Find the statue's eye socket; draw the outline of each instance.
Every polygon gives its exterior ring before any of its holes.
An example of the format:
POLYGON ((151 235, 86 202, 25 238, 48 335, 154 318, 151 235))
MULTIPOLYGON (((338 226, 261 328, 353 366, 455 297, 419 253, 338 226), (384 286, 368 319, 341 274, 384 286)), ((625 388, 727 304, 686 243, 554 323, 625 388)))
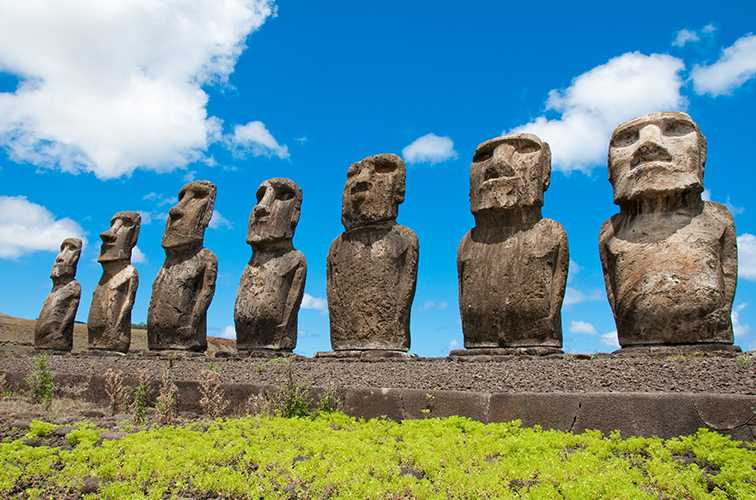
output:
POLYGON ((375 162, 374 167, 376 173, 383 174, 387 174, 392 173, 396 170, 397 166, 395 163, 389 160, 382 160, 375 162))
POLYGON ((619 133, 614 136, 611 142, 611 146, 616 147, 624 147, 629 146, 636 142, 639 138, 639 132, 637 128, 634 128, 623 131, 619 133))
POLYGON ((355 168, 349 168, 349 169, 347 173, 347 177, 350 178, 356 175, 357 173, 357 169, 355 168))
POLYGON ((294 192, 290 189, 286 188, 282 188, 278 190, 277 197, 278 200, 290 200, 294 198, 294 192))
POLYGON ((493 157, 493 153, 495 148, 490 146, 488 147, 482 148, 476 151, 473 158, 473 162, 477 163, 485 161, 493 157))
POLYGON ((528 154, 537 152, 541 149, 537 144, 530 141, 522 140, 524 141, 519 141, 515 144, 515 148, 518 154, 528 154))
POLYGON ((664 135, 676 137, 686 135, 691 133, 695 131, 694 126, 690 123, 686 121, 682 120, 670 120, 665 123, 663 129, 664 135))
POLYGON ((264 196, 266 189, 264 188, 262 188, 257 191, 256 196, 257 203, 260 203, 262 200, 264 196))

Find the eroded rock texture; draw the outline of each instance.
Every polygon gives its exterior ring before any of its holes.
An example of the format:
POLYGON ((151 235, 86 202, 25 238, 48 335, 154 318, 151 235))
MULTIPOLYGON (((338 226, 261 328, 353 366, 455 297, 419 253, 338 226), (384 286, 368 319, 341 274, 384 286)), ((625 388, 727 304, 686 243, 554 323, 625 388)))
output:
POLYGON ((154 282, 148 313, 148 342, 150 350, 180 350, 203 351, 207 348, 206 313, 214 295, 217 273, 217 257, 203 246, 204 234, 212 216, 216 194, 216 187, 210 181, 195 181, 184 185, 179 194, 179 203, 170 209, 162 244, 166 254, 166 259, 154 282))
POLYGON ((234 311, 235 326, 237 338, 237 349, 241 351, 271 350, 289 352, 296 346, 298 312, 302 301, 306 276, 306 263, 304 255, 292 247, 292 240, 301 211, 302 191, 291 179, 276 178, 263 181, 256 192, 257 202, 250 215, 247 242, 252 246, 253 254, 242 275, 234 311))
POLYGON ((550 183, 551 159, 549 146, 532 134, 513 134, 488 140, 477 147, 471 167, 470 200, 476 226, 463 238, 458 251, 459 298, 465 346, 469 349, 538 347, 559 349, 562 345, 561 314, 569 261, 566 233, 559 223, 541 216, 544 194, 550 183))
POLYGON ((327 264, 328 296, 332 348, 337 351, 373 349, 407 351, 410 346, 409 318, 416 285, 419 247, 417 237, 413 231, 397 224, 398 206, 404 199, 406 170, 404 163, 397 155, 379 154, 350 165, 342 200, 342 222, 347 230, 334 240, 329 251, 327 264))
POLYGON ((62 243, 51 272, 51 279, 53 283, 53 288, 45 300, 35 325, 34 340, 36 348, 65 351, 70 351, 73 346, 73 330, 76 313, 80 302, 81 290, 79 282, 75 280, 76 271, 82 248, 82 240, 75 238, 67 238, 62 243))
POLYGON ((702 200, 704 167, 706 156, 706 140, 693 120, 685 113, 654 113, 622 123, 614 131, 609 149, 609 177, 620 212, 605 223, 601 229, 599 247, 608 298, 614 313, 620 345, 624 347, 657 345, 694 344, 719 344, 725 347, 733 342, 731 311, 737 276, 737 258, 736 235, 732 217, 726 208, 719 204, 702 200))
POLYGON ((103 274, 94 292, 88 318, 88 343, 90 349, 123 352, 128 352, 131 339, 131 315, 138 286, 138 274, 131 262, 132 251, 137 242, 141 223, 141 215, 136 212, 118 212, 111 218, 111 227, 100 235, 102 242, 100 255, 98 259, 103 268, 103 274))

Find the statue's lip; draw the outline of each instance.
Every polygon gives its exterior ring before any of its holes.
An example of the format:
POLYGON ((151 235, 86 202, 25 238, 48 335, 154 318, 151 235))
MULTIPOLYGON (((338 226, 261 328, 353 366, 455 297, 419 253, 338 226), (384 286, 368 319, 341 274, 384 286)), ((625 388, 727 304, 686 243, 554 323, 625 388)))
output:
POLYGON ((656 168, 663 168, 667 169, 672 164, 672 160, 663 160, 655 159, 641 162, 631 166, 631 172, 656 168))
POLYGON ((513 185, 521 179, 517 176, 511 177, 500 176, 502 177, 497 177, 488 179, 484 181, 481 185, 482 188, 487 188, 491 186, 506 184, 513 185))

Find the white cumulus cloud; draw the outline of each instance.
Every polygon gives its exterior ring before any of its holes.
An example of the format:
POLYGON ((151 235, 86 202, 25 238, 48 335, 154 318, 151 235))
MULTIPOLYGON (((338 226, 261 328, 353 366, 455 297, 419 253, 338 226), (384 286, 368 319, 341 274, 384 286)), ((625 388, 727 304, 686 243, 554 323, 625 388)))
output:
POLYGON ((741 303, 736 306, 732 311, 731 316, 733 327, 733 332, 735 337, 737 341, 742 341, 743 337, 747 336, 750 331, 750 325, 743 324, 740 319, 740 313, 747 307, 748 303, 741 303))
POLYGON ((226 82, 245 46, 246 37, 261 26, 276 11, 272 0, 102 0, 94 2, 83 0, 0 2, 0 70, 19 76, 21 83, 15 92, 0 93, 0 143, 15 161, 56 168, 71 172, 88 171, 103 179, 128 175, 138 167, 160 171, 169 171, 201 158, 208 145, 220 137, 221 120, 207 115, 208 96, 201 86, 226 82))
POLYGON ((574 320, 570 322, 568 329, 570 333, 582 334, 591 335, 595 335, 597 332, 593 324, 589 322, 578 320, 574 320))
POLYGON ((60 244, 65 238, 74 237, 84 240, 82 228, 76 222, 69 218, 56 219, 52 213, 44 206, 31 202, 25 196, 0 196, 0 258, 14 258, 36 251, 58 251, 60 244))
POLYGON ((322 312, 327 311, 327 302, 325 299, 312 296, 308 293, 304 293, 301 305, 302 309, 316 310, 322 312))
POLYGON ((691 73, 695 91, 699 94, 709 94, 715 96, 729 93, 733 90, 746 82, 756 75, 756 35, 750 33, 740 38, 731 46, 723 49, 719 59, 710 65, 695 65, 691 73))
POLYGON ((277 156, 278 158, 285 159, 289 157, 288 146, 280 144, 268 130, 263 122, 259 121, 252 121, 244 125, 235 125, 233 134, 226 138, 230 142, 231 146, 236 153, 241 155, 250 154, 254 156, 277 156))
POLYGON ((227 339, 236 339, 236 334, 234 325, 226 325, 219 333, 219 337, 227 339))
POLYGON ((602 334, 600 338, 603 345, 616 349, 620 348, 618 340, 618 336, 616 331, 611 331, 604 334, 602 334))
POLYGON ((744 233, 737 237, 738 255, 738 276, 743 279, 752 280, 756 280, 756 236, 749 233, 744 233))
POLYGON ((563 90, 550 90, 546 104, 546 110, 559 113, 560 117, 552 119, 541 116, 526 124, 516 127, 508 132, 529 132, 537 135, 550 144, 555 169, 567 172, 575 170, 590 171, 592 167, 605 163, 609 139, 612 131, 622 121, 654 111, 673 111, 685 108, 686 102, 680 91, 683 82, 679 74, 684 68, 684 63, 679 59, 666 54, 655 54, 647 55, 637 52, 623 54, 578 76, 569 87, 563 90))
POLYGON ((458 157, 454 148, 454 144, 451 138, 444 136, 440 136, 430 133, 416 139, 402 150, 402 154, 404 158, 408 163, 413 164, 422 163, 435 164, 458 157))

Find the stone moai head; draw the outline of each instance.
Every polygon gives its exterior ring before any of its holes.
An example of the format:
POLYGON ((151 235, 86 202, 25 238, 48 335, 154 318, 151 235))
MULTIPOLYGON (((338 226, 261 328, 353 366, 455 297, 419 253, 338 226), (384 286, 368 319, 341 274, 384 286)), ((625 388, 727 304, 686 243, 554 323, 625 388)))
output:
POLYGON ((137 212, 124 211, 116 213, 112 218, 110 228, 99 235, 102 241, 100 255, 98 259, 99 262, 106 262, 124 260, 130 261, 132 250, 137 242, 141 224, 141 215, 137 212))
POLYGON ((252 245, 269 242, 273 242, 292 239, 300 216, 302 197, 302 189, 293 181, 286 178, 272 178, 262 182, 258 188, 256 194, 257 202, 250 215, 248 229, 247 242, 252 245))
POLYGON ((162 246, 167 249, 202 243, 205 231, 210 222, 213 212, 216 195, 216 188, 214 184, 208 181, 193 181, 183 186, 179 193, 179 202, 170 210, 162 242, 162 246))
POLYGON ((650 114, 624 122, 614 130, 609 147, 608 162, 609 179, 614 189, 614 201, 618 204, 669 194, 703 191, 703 180, 706 155, 706 140, 696 123, 685 113, 677 112, 663 112, 650 114))
POLYGON ((75 238, 66 238, 61 244, 59 253, 56 257, 51 273, 51 279, 55 280, 63 277, 71 278, 75 277, 77 267, 83 245, 82 240, 75 238))
POLYGON ((473 214, 491 210, 502 210, 543 205, 544 193, 550 184, 551 164, 551 155, 549 145, 533 134, 518 133, 494 138, 484 142, 477 147, 474 155, 471 169, 470 200, 473 214))
POLYGON ((378 154, 364 159, 351 165, 347 173, 347 178, 342 197, 342 223, 347 230, 357 227, 385 221, 392 221, 396 219, 398 214, 398 205, 404 201, 406 176, 406 168, 404 162, 399 156, 392 154, 378 154))

